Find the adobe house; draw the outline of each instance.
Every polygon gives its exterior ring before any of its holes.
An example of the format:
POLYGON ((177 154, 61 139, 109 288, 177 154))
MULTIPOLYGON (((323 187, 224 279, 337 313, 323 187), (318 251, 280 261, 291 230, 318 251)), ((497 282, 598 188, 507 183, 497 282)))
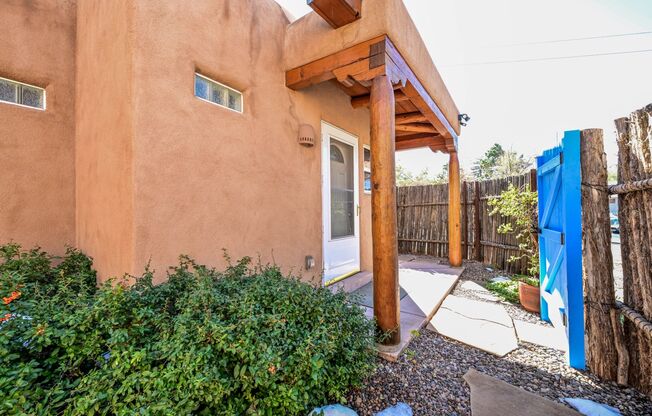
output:
POLYGON ((181 252, 215 266, 224 247, 233 259, 250 254, 326 284, 361 270, 374 270, 376 313, 380 327, 388 330, 398 325, 395 151, 422 147, 450 154, 450 264, 461 265, 459 213, 458 111, 401 0, 308 0, 315 11, 293 22, 274 0, 122 0, 4 0, 0 5, 0 79, 0 241, 16 241, 27 247, 38 245, 57 254, 72 244, 92 256, 101 279, 126 273, 139 274, 150 261, 160 281, 181 252))

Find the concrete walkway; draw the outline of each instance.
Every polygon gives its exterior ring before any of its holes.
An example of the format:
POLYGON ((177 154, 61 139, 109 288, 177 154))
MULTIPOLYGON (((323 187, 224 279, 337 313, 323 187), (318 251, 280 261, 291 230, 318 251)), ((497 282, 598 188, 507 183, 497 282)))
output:
POLYGON ((461 288, 473 294, 472 299, 460 296, 448 295, 430 322, 429 329, 447 337, 492 354, 502 357, 518 348, 519 342, 525 342, 564 351, 567 343, 563 332, 550 326, 545 326, 515 319, 510 316, 502 302, 484 287, 474 282, 466 281, 460 283, 461 288))
MULTIPOLYGON (((401 288, 400 312, 401 334, 401 345, 396 353, 379 353, 380 356, 390 361, 396 361, 401 353, 409 343, 414 335, 414 331, 421 330, 431 320, 435 313, 446 297, 454 287, 464 268, 453 268, 447 265, 440 264, 438 259, 424 256, 412 256, 400 255, 399 260, 399 284, 401 288)), ((368 296, 373 293, 372 287, 367 286, 373 284, 373 276, 371 272, 362 272, 329 287, 333 290, 344 290, 348 292, 357 292, 361 296, 360 305, 364 307, 369 318, 373 319, 373 299, 368 296)))

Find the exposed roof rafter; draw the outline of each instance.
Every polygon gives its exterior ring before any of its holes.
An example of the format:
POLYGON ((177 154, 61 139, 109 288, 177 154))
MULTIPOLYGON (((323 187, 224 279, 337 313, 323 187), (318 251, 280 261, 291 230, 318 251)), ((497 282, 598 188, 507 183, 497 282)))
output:
POLYGON ((368 107, 370 100, 369 94, 360 94, 360 91, 368 90, 373 79, 385 74, 394 86, 397 113, 395 122, 397 150, 402 150, 406 148, 428 147, 435 151, 443 148, 447 152, 457 151, 457 135, 433 99, 428 93, 386 35, 382 35, 293 69, 286 72, 286 86, 296 90, 319 83, 332 80, 340 85, 342 89, 352 96, 351 101, 352 108, 368 107), (410 136, 409 133, 419 133, 428 134, 431 140, 420 139, 409 144, 404 143, 399 146, 399 140, 410 136))
POLYGON ((307 4, 331 26, 336 29, 353 22, 361 17, 361 0, 307 0, 307 4))

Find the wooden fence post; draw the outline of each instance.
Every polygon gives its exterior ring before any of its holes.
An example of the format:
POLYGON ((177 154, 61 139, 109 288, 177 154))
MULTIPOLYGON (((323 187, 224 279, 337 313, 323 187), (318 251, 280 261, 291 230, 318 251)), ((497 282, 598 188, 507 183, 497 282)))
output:
MULTIPOLYGON (((623 276, 623 302, 649 320, 652 318, 652 240, 652 192, 648 190, 624 193, 619 195, 619 214, 623 276)), ((649 151, 652 138, 649 127, 649 121, 652 116, 652 104, 631 113, 628 117, 615 119, 618 148, 618 183, 627 184, 650 178, 652 170, 652 162, 649 151)), ((624 331, 626 344, 631 362, 629 367, 628 380, 629 384, 652 396, 652 351, 650 339, 631 322, 625 320, 624 331)))
POLYGON ((482 234, 480 215, 480 186, 479 182, 475 182, 474 197, 474 251, 476 261, 483 261, 481 249, 481 232, 482 234))
POLYGON ((465 180, 462 185, 462 242, 463 252, 462 259, 468 259, 468 210, 467 195, 468 185, 465 180))
POLYGON ((590 129, 581 131, 580 149, 582 190, 581 194, 582 206, 582 229, 583 275, 585 298, 585 328, 588 342, 587 347, 587 362, 593 373, 604 379, 626 383, 626 374, 619 377, 618 364, 623 362, 623 358, 619 358, 616 340, 620 335, 620 329, 614 327, 612 317, 615 300, 609 204, 609 197, 607 185, 607 166, 603 143, 603 133, 601 129, 590 129))
POLYGON ((535 192, 537 192, 538 188, 538 183, 537 181, 538 177, 537 173, 537 169, 531 169, 530 172, 530 191, 535 192))

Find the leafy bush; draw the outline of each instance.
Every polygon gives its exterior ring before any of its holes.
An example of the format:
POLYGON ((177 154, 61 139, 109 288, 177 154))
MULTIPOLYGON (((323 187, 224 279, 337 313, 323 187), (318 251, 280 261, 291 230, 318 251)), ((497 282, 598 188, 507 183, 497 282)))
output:
POLYGON ((512 303, 519 304, 518 283, 519 282, 512 280, 508 281, 498 282, 490 282, 486 284, 486 288, 493 293, 503 300, 512 303))
POLYGON ((504 191, 497 197, 491 198, 488 202, 489 206, 493 208, 490 212, 490 216, 498 214, 504 217, 509 221, 499 226, 498 232, 501 234, 514 234, 519 244, 519 248, 523 254, 519 256, 511 256, 507 261, 514 262, 526 258, 528 262, 528 272, 533 276, 538 276, 539 272, 539 258, 537 232, 538 208, 538 195, 536 191, 531 191, 528 184, 519 189, 512 184, 504 191))
POLYGON ((510 281, 494 282, 489 282, 485 285, 487 289, 495 294, 500 298, 505 301, 513 303, 519 303, 520 301, 518 287, 520 281, 533 286, 539 286, 539 280, 528 276, 520 275, 512 277, 510 281))
POLYGON ((285 278, 276 267, 263 266, 251 267, 248 257, 220 272, 198 264, 185 256, 168 274, 168 281, 160 285, 152 285, 152 275, 148 270, 129 287, 125 280, 109 282, 96 289, 92 260, 73 248, 61 259, 56 259, 37 249, 25 252, 15 245, 0 247, 0 293, 4 299, 0 307, 0 414, 137 414, 286 415, 305 414, 307 410, 330 400, 343 401, 347 391, 361 382, 373 369, 374 357, 373 325, 344 293, 334 294, 323 288, 316 289, 293 278, 285 278))

